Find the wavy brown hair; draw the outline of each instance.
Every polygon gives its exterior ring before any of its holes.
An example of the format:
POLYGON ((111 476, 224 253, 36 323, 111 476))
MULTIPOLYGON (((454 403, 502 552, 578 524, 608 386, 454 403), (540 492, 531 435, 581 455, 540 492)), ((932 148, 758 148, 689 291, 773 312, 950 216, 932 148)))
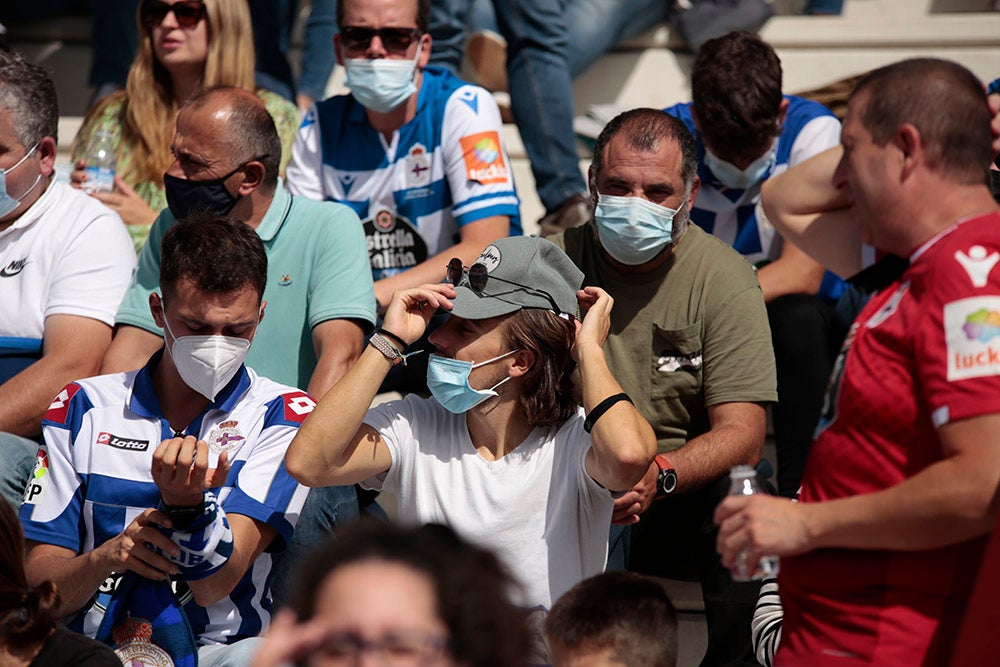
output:
POLYGON ((547 426, 563 422, 576 412, 579 403, 574 392, 572 374, 576 365, 570 353, 575 340, 575 324, 573 320, 563 319, 549 310, 524 308, 514 313, 505 324, 504 340, 510 349, 526 349, 535 353, 536 363, 525 375, 519 400, 532 426, 547 426))
POLYGON ((26 648, 44 641, 53 629, 57 620, 60 600, 56 585, 51 581, 45 581, 34 587, 28 585, 24 564, 24 535, 16 513, 8 501, 0 497, 0 642, 15 650, 26 648))
MULTIPOLYGON (((127 182, 136 183, 150 181, 162 187, 162 176, 172 162, 170 147, 174 132, 177 112, 183 100, 174 99, 169 73, 156 59, 153 48, 151 31, 145 29, 137 16, 140 38, 137 54, 129 71, 125 91, 107 97, 90 110, 84 122, 84 127, 99 118, 108 106, 117 103, 122 104, 123 116, 121 143, 132 147, 132 160, 121 175, 127 182)), ((245 0, 204 0, 208 24, 208 49, 202 83, 203 87, 226 85, 254 92, 254 44, 249 10, 245 0)), ((90 135, 81 131, 77 137, 90 135)))

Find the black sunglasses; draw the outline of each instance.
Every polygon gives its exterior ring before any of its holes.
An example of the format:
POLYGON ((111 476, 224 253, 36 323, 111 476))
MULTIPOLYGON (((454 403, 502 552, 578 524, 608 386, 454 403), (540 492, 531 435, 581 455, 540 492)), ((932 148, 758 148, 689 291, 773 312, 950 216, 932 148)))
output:
MULTIPOLYGON (((477 262, 470 267, 465 267, 461 259, 456 257, 451 259, 447 265, 446 280, 457 287, 462 283, 463 277, 467 277, 468 287, 481 296, 489 281, 493 280, 522 289, 528 293, 545 298, 549 303, 553 312, 560 316, 572 316, 563 312, 554 299, 548 292, 494 276, 490 276, 485 265, 477 262)), ((502 297, 502 294, 486 295, 487 296, 502 297)))
POLYGON ((160 24, 169 12, 173 12, 177 24, 182 28, 189 29, 194 27, 206 17, 206 8, 201 0, 184 0, 171 4, 158 0, 143 0, 140 9, 140 20, 144 28, 148 30, 160 24))
POLYGON ((376 29, 356 26, 345 26, 340 28, 340 37, 341 43, 346 49, 354 51, 362 51, 368 49, 372 38, 377 35, 387 51, 397 53, 404 53, 409 47, 421 34, 417 28, 385 27, 376 29))

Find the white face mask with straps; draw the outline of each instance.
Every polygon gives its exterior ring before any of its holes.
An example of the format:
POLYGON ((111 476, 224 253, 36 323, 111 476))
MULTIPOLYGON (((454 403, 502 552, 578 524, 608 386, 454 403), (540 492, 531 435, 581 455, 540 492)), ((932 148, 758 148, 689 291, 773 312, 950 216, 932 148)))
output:
POLYGON ((172 360, 180 376, 189 387, 210 400, 214 401, 219 392, 232 380, 245 360, 251 341, 247 338, 218 335, 195 335, 176 337, 171 330, 165 311, 165 307, 161 300, 161 311, 163 315, 165 329, 173 340, 170 350, 172 360))

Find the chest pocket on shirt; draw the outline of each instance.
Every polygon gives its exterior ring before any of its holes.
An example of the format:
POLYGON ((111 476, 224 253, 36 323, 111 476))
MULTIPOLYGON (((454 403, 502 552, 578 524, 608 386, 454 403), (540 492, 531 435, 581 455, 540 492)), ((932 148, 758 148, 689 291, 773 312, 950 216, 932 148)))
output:
POLYGON ((652 398, 684 398, 700 395, 702 382, 701 322, 680 329, 668 330, 653 323, 651 358, 651 380, 650 389, 652 398))

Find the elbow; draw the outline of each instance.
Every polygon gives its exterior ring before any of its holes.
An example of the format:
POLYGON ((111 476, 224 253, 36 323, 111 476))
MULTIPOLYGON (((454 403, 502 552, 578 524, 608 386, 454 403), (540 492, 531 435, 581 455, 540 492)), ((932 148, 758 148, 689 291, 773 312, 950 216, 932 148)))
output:
POLYGON ((650 432, 648 439, 637 440, 634 445, 621 449, 617 458, 617 465, 618 473, 616 477, 621 480, 628 480, 627 489, 642 479, 652 463, 657 451, 655 439, 650 432))
POLYGON ((317 486, 316 480, 312 472, 316 470, 316 466, 311 466, 301 453, 302 446, 295 450, 294 446, 299 437, 297 435, 286 453, 285 458, 285 467, 287 472, 294 480, 303 485, 309 487, 317 486))

